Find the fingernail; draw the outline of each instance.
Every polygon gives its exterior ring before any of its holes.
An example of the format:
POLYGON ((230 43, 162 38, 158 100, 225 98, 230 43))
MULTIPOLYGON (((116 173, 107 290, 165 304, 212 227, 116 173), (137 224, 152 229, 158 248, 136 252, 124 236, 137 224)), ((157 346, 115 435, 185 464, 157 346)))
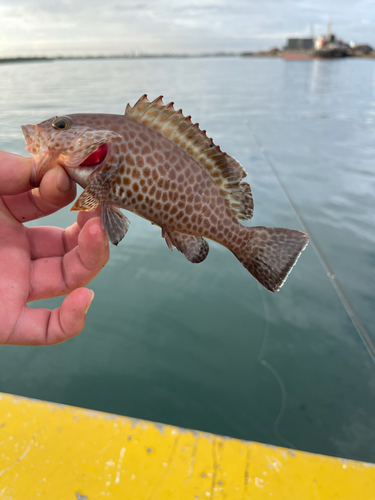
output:
POLYGON ((88 310, 90 307, 94 298, 95 294, 93 290, 89 289, 89 290, 91 294, 91 298, 87 304, 85 310, 85 315, 87 315, 88 310))
POLYGON ((67 174, 62 167, 58 167, 57 184, 58 189, 63 192, 65 192, 69 190, 71 186, 71 182, 70 178, 67 174))

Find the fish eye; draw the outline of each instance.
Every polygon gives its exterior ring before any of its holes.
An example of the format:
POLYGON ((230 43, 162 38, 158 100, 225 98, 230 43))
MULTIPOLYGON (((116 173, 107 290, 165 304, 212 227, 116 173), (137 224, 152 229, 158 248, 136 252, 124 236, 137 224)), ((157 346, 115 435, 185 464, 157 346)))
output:
POLYGON ((69 125, 68 121, 67 120, 63 118, 60 118, 55 121, 52 125, 54 128, 62 130, 67 128, 69 125))

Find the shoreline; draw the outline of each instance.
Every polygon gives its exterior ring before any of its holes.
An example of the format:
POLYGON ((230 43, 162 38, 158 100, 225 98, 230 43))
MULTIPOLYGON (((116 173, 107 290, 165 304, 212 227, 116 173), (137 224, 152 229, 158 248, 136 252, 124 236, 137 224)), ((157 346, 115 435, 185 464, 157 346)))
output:
MULTIPOLYGON (((223 52, 215 53, 189 54, 144 54, 134 55, 130 54, 110 55, 98 55, 76 56, 39 57, 14 57, 4 58, 0 57, 0 64, 15 63, 42 62, 51 62, 59 60, 87 60, 110 59, 147 59, 170 58, 202 58, 225 57, 240 57, 251 58, 253 57, 260 58, 264 57, 269 58, 282 58, 284 53, 284 52, 278 49, 272 49, 268 51, 263 51, 233 52, 227 53, 223 52)), ((367 54, 349 54, 347 58, 370 59, 375 59, 375 50, 371 53, 367 54)))

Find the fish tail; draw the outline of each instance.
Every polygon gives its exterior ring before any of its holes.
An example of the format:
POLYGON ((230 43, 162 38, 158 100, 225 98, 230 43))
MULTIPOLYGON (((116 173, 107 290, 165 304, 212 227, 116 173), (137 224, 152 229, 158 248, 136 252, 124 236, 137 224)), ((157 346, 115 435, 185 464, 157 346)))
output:
POLYGON ((260 226, 261 227, 248 227, 244 232, 244 237, 238 249, 232 250, 235 255, 247 270, 268 290, 274 292, 279 290, 284 283, 289 273, 296 262, 300 254, 305 248, 309 240, 308 234, 295 230, 280 228, 268 228, 260 226))

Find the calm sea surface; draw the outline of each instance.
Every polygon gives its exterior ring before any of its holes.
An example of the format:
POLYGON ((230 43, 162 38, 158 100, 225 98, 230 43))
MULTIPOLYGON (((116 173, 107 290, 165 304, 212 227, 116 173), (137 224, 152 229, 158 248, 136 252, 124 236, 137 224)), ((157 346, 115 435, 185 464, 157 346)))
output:
MULTIPOLYGON (((153 99, 161 94, 197 121, 223 150, 236 157, 247 170, 255 201, 255 215, 250 224, 308 229, 312 240, 280 293, 273 295, 260 287, 228 250, 212 242, 206 262, 194 266, 175 250, 172 254, 161 237, 160 229, 137 216, 130 215, 131 228, 120 246, 111 248, 111 261, 91 285, 97 294, 82 335, 61 345, 47 348, 0 347, 0 391, 158 421, 226 435, 310 451, 375 462, 375 306, 374 302, 375 282, 375 62, 371 60, 285 61, 277 59, 195 58, 67 61, 0 65, 0 124, 2 149, 23 154, 25 149, 20 124, 37 123, 51 116, 79 112, 123 113, 127 102, 133 104, 145 92, 153 99)), ((69 226, 75 218, 68 208, 37 223, 69 226)), ((55 307, 62 303, 60 298, 32 305, 55 307)))

